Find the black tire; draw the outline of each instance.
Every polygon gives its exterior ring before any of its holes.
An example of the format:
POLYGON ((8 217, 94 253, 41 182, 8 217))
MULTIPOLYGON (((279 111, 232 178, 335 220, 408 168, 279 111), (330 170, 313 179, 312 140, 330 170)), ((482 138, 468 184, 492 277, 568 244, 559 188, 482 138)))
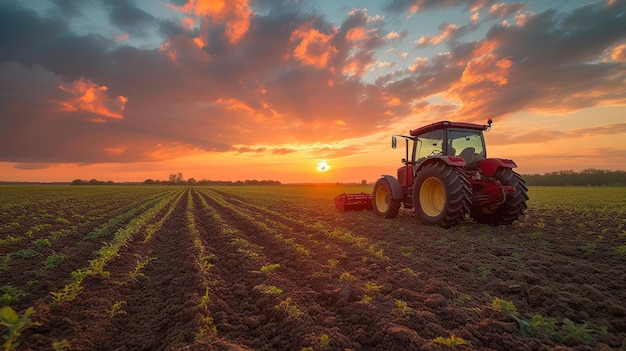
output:
POLYGON ((528 192, 525 182, 520 175, 509 168, 500 167, 496 172, 494 176, 503 186, 513 186, 516 190, 513 194, 507 195, 505 202, 496 208, 492 209, 486 208, 473 208, 471 212, 471 217, 477 222, 485 224, 498 225, 508 225, 521 218, 527 210, 527 206, 526 202, 529 198, 527 194, 528 192))
POLYGON ((457 167, 450 166, 442 162, 437 162, 425 166, 417 173, 414 184, 413 191, 413 201, 417 217, 423 223, 429 225, 435 225, 445 227, 453 226, 463 220, 470 210, 472 192, 469 181, 465 176, 463 170, 457 167))
POLYGON ((373 208, 376 212, 380 214, 386 218, 392 218, 396 217, 399 211, 400 207, 400 200, 393 199, 393 194, 389 182, 384 178, 380 178, 376 183, 373 190, 372 197, 372 202, 373 208))

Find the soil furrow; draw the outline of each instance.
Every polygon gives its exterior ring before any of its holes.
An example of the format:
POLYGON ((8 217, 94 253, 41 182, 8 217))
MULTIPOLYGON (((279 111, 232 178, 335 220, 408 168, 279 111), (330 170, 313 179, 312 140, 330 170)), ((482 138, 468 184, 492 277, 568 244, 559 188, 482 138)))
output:
POLYGON ((188 210, 186 198, 191 194, 187 191, 186 195, 179 199, 174 210, 145 246, 144 254, 154 258, 143 270, 144 278, 139 278, 137 282, 129 282, 128 286, 120 289, 120 297, 126 302, 124 309, 126 313, 116 318, 115 332, 108 342, 98 347, 102 350, 163 350, 176 349, 192 343, 200 322, 197 307, 202 287, 193 255, 194 249, 190 230, 185 225, 185 214, 188 210))

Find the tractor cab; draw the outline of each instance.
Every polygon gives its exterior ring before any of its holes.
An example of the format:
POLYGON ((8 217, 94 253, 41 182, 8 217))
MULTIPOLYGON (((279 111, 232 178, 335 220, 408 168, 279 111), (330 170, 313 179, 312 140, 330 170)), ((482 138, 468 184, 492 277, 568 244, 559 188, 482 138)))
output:
POLYGON ((486 150, 482 131, 489 129, 491 124, 485 125, 481 125, 466 123, 443 121, 414 130, 410 133, 414 141, 413 159, 415 165, 419 165, 429 158, 439 156, 445 156, 463 159, 467 167, 476 167, 478 162, 486 158, 486 150))
POLYGON ((491 120, 487 125, 442 121, 410 131, 410 136, 404 135, 392 135, 392 148, 397 148, 397 137, 406 139, 406 154, 402 161, 405 165, 398 170, 398 178, 403 186, 410 186, 415 173, 424 165, 424 161, 432 162, 434 158, 444 158, 446 162, 471 169, 477 169, 479 161, 487 158, 486 149, 482 131, 490 130, 491 120))

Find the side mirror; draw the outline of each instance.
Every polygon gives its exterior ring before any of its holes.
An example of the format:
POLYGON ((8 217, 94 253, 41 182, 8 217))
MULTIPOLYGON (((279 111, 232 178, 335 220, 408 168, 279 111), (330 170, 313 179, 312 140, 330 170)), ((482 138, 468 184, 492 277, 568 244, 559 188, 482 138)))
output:
POLYGON ((392 144, 391 142, 392 149, 396 149, 397 147, 397 140, 395 136, 392 136, 392 144))

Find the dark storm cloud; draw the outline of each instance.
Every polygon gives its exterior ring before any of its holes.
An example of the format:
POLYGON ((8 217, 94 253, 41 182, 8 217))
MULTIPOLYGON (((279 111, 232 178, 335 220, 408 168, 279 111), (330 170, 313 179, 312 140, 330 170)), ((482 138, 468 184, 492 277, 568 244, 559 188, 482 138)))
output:
POLYGON ((395 14, 401 14, 411 12, 413 8, 419 11, 424 11, 443 8, 462 7, 466 9, 470 9, 477 6, 481 6, 493 4, 497 0, 391 0, 386 2, 383 6, 385 10, 395 14))
POLYGON ((148 13, 136 7, 132 1, 124 0, 102 0, 102 4, 109 9, 109 17, 111 22, 119 28, 129 33, 137 35, 145 35, 147 30, 151 27, 156 24, 156 20, 148 13))
POLYGON ((65 16, 77 16, 82 14, 81 7, 87 3, 86 1, 82 0, 52 0, 53 3, 60 12, 62 14, 65 16))
POLYGON ((63 21, 57 18, 43 18, 38 16, 36 12, 18 6, 10 3, 0 3, 0 61, 19 60, 26 65, 31 65, 38 60, 38 56, 50 46, 50 42, 55 41, 60 34, 67 33, 68 29, 67 24, 63 21))

